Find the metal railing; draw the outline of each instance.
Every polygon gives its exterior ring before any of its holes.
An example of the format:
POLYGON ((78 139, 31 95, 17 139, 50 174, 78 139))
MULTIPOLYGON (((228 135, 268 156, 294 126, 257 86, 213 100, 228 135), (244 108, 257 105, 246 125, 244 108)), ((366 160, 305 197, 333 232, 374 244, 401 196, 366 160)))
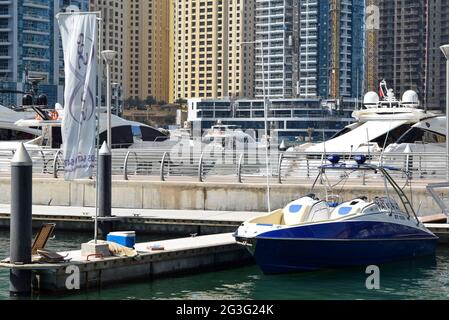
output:
MULTIPOLYGON (((122 176, 124 180, 140 177, 150 177, 161 181, 189 179, 201 182, 213 179, 231 181, 241 183, 250 178, 254 179, 269 176, 279 183, 294 183, 295 181, 313 178, 317 175, 319 166, 328 163, 325 154, 321 153, 291 152, 280 152, 276 150, 270 150, 269 159, 269 168, 267 173, 265 152, 253 153, 249 152, 215 151, 202 152, 191 149, 183 150, 113 149, 112 174, 118 176, 122 176)), ((367 163, 395 167, 402 170, 394 174, 395 179, 404 180, 411 179, 418 180, 445 181, 448 169, 446 153, 375 153, 368 156, 367 163)), ((60 149, 43 149, 39 150, 28 150, 33 161, 33 172, 46 175, 51 175, 55 178, 59 177, 64 168, 62 153, 60 149)), ((10 171, 10 162, 14 154, 14 150, 1 150, 0 155, 0 173, 7 175, 10 171)), ((351 163, 355 154, 340 154, 341 161, 351 163)), ((370 177, 364 175, 360 177, 363 184, 369 181, 370 177)))
MULTIPOLYGON (((52 174, 57 176, 57 171, 63 170, 62 164, 62 160, 60 157, 60 150, 56 149, 29 149, 28 152, 33 162, 33 172, 37 173, 48 174, 52 174)), ((3 149, 5 150, 0 150, 0 173, 10 173, 10 163, 14 155, 15 150, 7 150, 3 149)))
POLYGON ((442 213, 446 215, 448 223, 449 223, 449 182, 444 182, 442 183, 432 183, 427 185, 426 188, 427 190, 433 198, 438 205, 442 211, 442 213))

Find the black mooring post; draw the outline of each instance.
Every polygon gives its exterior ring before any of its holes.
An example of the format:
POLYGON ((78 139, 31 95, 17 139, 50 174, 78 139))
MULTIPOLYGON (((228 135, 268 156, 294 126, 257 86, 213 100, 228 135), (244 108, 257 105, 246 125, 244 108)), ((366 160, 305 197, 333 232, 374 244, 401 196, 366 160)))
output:
MULTIPOLYGON (((107 218, 111 217, 112 209, 111 197, 112 191, 112 154, 106 142, 104 142, 99 152, 98 167, 98 172, 97 177, 98 181, 99 203, 98 202, 99 210, 99 218, 107 218)), ((105 239, 107 234, 112 231, 112 222, 105 220, 100 220, 99 225, 99 236, 105 239)))
MULTIPOLYGON (((31 264, 32 222, 32 161, 28 153, 23 144, 21 144, 14 156, 11 162, 11 207, 10 230, 10 262, 13 264, 31 264)), ((31 293, 31 270, 10 269, 10 296, 29 296, 31 293)))

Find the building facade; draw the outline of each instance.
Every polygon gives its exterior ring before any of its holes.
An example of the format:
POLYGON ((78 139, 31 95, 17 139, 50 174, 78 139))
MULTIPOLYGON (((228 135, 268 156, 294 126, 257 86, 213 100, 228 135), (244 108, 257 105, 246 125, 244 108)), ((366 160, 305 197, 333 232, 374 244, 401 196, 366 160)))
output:
POLYGON ((274 98, 290 98, 296 95, 294 91, 293 76, 293 53, 298 50, 298 44, 293 42, 293 17, 298 13, 293 11, 293 0, 256 0, 256 40, 257 42, 255 50, 256 54, 255 73, 255 98, 261 98, 265 97, 274 98))
POLYGON ((148 97, 152 97, 158 101, 168 102, 169 98, 169 50, 170 32, 169 28, 170 16, 170 2, 166 0, 130 0, 126 2, 128 6, 127 33, 127 45, 128 49, 125 55, 126 62, 127 67, 126 74, 128 86, 125 95, 128 98, 138 98, 143 100, 148 97))
MULTIPOLYGON (((355 108, 354 99, 343 99, 338 107, 333 101, 327 101, 316 97, 307 99, 270 99, 268 106, 267 121, 270 136, 278 138, 279 142, 285 140, 294 143, 301 143, 309 141, 320 141, 330 138, 354 121, 351 115, 355 108)), ((225 125, 237 125, 243 130, 255 130, 255 139, 261 139, 265 129, 265 109, 263 99, 239 99, 235 100, 225 99, 216 100, 202 99, 190 99, 188 103, 188 120, 194 128, 198 128, 203 132, 216 124, 218 120, 225 125)))
POLYGON ((424 100, 428 108, 440 110, 444 110, 446 103, 446 60, 439 47, 449 43, 449 2, 432 0, 427 3, 427 19, 428 26, 426 30, 427 39, 426 58, 425 91, 424 100))
POLYGON ((232 0, 212 1, 200 0, 196 1, 184 0, 172 0, 172 35, 171 50, 173 58, 171 65, 171 77, 173 84, 170 101, 173 102, 179 99, 238 97, 252 95, 253 63, 253 18, 254 0, 232 0))
POLYGON ((319 22, 321 21, 320 16, 319 3, 314 0, 299 0, 299 21, 300 25, 299 30, 300 51, 299 72, 299 96, 306 98, 317 97, 319 94, 318 90, 319 68, 318 70, 319 60, 318 54, 319 50, 319 22))
MULTIPOLYGON (((100 44, 101 50, 113 50, 117 52, 117 55, 114 60, 111 67, 111 83, 116 84, 114 87, 118 87, 120 92, 127 92, 126 72, 127 68, 125 56, 127 51, 126 42, 126 20, 128 16, 127 10, 129 1, 115 0, 90 0, 89 10, 94 11, 101 12, 102 22, 101 42, 100 44)), ((103 58, 101 60, 103 73, 102 76, 102 103, 105 104, 106 88, 106 64, 103 58)), ((122 100, 123 96, 118 99, 122 100)))
POLYGON ((256 0, 256 35, 257 41, 263 43, 264 51, 256 50, 256 97, 260 98, 264 97, 264 77, 265 79, 265 96, 272 98, 292 98, 296 97, 307 98, 318 97, 329 98, 331 94, 331 62, 334 57, 338 66, 338 74, 336 78, 338 89, 338 97, 356 97, 362 95, 364 76, 364 1, 356 0, 339 0, 338 8, 333 8, 330 1, 302 0, 256 0), (333 21, 332 10, 338 10, 336 15, 338 21, 333 21), (336 56, 332 56, 332 52, 338 52, 336 56), (338 49, 333 51, 333 45, 338 49))
MULTIPOLYGON (((54 17, 59 10, 59 1, 49 1, 13 0, 0 2, 0 90, 22 91, 30 89, 25 86, 25 74, 28 73, 29 77, 42 78, 39 87, 39 92, 47 94, 50 104, 54 104, 58 100, 59 82, 59 54, 57 27, 54 17)), ((16 106, 21 105, 22 93, 0 93, 0 103, 7 106, 16 106)))
POLYGON ((430 109, 444 109, 445 102, 446 66, 446 60, 439 48, 441 45, 449 43, 449 5, 448 1, 432 0, 401 0, 395 1, 379 0, 379 13, 380 27, 378 33, 377 72, 377 81, 385 79, 397 94, 401 94, 407 90, 411 89, 416 91, 426 107, 430 109))
MULTIPOLYGON (((333 10, 335 10, 331 5, 332 1, 323 1, 301 0, 301 15, 305 16, 304 21, 309 21, 309 25, 300 24, 304 28, 300 49, 302 54, 308 46, 309 52, 308 64, 300 67, 305 70, 305 76, 301 77, 300 96, 307 96, 302 89, 305 81, 312 75, 317 78, 315 89, 318 97, 327 98, 333 98, 331 93, 332 65, 333 59, 338 66, 338 77, 336 77, 338 97, 346 97, 357 98, 362 96, 364 92, 364 80, 365 16, 365 0, 339 0, 339 6, 336 16, 339 21, 333 21, 333 10), (333 50, 333 45, 337 45, 337 49, 333 50), (334 52, 338 54, 334 57, 332 56, 334 52), (340 30, 335 33, 335 29, 340 30)), ((313 90, 313 84, 307 93, 313 90)))
POLYGON ((425 94, 425 80, 426 22, 426 0, 404 0, 392 1, 382 0, 379 2, 380 16, 380 27, 378 43, 378 80, 385 79, 390 87, 392 87, 396 94, 400 94, 410 89, 416 91, 422 102, 425 94))

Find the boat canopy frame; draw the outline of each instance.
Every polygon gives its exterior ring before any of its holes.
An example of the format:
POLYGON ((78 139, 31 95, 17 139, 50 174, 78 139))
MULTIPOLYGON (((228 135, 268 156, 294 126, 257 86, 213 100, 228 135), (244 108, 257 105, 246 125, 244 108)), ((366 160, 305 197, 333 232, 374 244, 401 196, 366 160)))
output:
POLYGON ((336 164, 323 165, 319 167, 319 172, 311 188, 311 193, 315 188, 318 181, 324 178, 328 183, 329 181, 325 173, 328 170, 332 170, 353 171, 345 175, 345 177, 333 186, 329 184, 331 191, 335 186, 339 184, 344 180, 348 178, 353 173, 359 171, 372 171, 376 173, 380 172, 384 180, 384 184, 386 193, 388 196, 388 184, 390 185, 399 197, 400 200, 409 219, 413 217, 417 222, 418 226, 421 223, 409 199, 400 186, 396 182, 392 176, 390 175, 388 171, 402 171, 404 170, 395 167, 385 166, 381 166, 370 164, 366 164, 348 165, 345 163, 338 163, 336 164))

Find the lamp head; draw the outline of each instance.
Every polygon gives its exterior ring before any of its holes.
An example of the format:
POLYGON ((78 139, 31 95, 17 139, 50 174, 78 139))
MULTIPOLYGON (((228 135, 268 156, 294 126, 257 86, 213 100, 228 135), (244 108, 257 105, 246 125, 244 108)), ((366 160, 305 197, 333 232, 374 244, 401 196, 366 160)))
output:
POLYGON ((78 6, 74 5, 71 5, 67 6, 67 7, 65 11, 71 13, 75 13, 80 12, 80 10, 78 6))
POLYGON ((449 44, 447 44, 440 47, 440 48, 443 53, 444 54, 446 59, 449 60, 449 44))
POLYGON ((101 52, 102 56, 106 62, 108 64, 112 64, 113 61, 117 54, 117 52, 112 50, 105 50, 101 52))

